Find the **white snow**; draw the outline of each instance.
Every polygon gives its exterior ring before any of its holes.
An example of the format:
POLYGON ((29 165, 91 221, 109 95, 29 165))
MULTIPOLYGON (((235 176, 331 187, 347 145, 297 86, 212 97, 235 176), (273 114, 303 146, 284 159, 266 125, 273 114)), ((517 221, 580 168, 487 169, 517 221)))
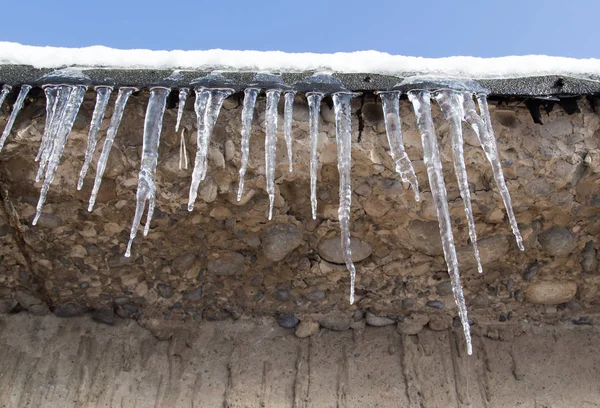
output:
POLYGON ((492 58, 464 57, 426 58, 395 55, 374 51, 360 51, 348 53, 323 54, 309 53, 288 53, 277 51, 255 51, 213 50, 181 51, 122 50, 99 46, 80 48, 67 48, 28 46, 10 42, 0 42, 0 64, 19 64, 30 65, 36 68, 91 67, 123 68, 184 69, 215 71, 292 72, 314 71, 348 73, 368 73, 406 76, 423 74, 479 78, 517 77, 543 75, 568 75, 580 77, 600 77, 600 59, 580 59, 535 55, 492 58))

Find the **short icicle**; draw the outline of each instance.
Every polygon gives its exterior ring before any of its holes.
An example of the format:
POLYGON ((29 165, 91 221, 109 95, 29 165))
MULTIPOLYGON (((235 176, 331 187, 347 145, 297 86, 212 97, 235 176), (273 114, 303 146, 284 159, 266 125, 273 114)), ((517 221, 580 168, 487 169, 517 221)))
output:
POLYGON ((287 152, 289 163, 289 172, 292 173, 293 171, 293 148, 292 127, 293 111, 294 101, 296 93, 295 91, 287 91, 284 95, 284 99, 285 103, 284 108, 284 135, 286 143, 287 148, 287 152))
POLYGON ((88 205, 88 212, 92 211, 101 185, 102 179, 108 160, 111 149, 117 134, 118 129, 121 121, 126 104, 131 94, 137 90, 137 88, 131 87, 124 87, 119 89, 114 109, 109 126, 100 157, 97 164, 96 173, 93 186, 92 191, 88 205))
POLYGON ((269 198, 269 208, 268 219, 271 221, 275 194, 274 181, 276 162, 276 152, 277 124, 278 114, 277 109, 281 91, 276 89, 271 89, 266 92, 267 98, 266 102, 265 123, 265 166, 266 188, 269 198))
POLYGON ((317 214, 317 176, 319 160, 318 153, 319 124, 320 108, 321 103, 324 93, 312 92, 306 94, 309 107, 310 148, 310 192, 311 202, 312 218, 316 220, 317 214))
POLYGON ((59 130, 60 126, 64 119, 73 88, 73 86, 67 85, 62 85, 58 86, 49 86, 45 88, 47 101, 46 108, 51 107, 51 113, 47 116, 47 120, 44 132, 36 160, 40 162, 35 179, 36 182, 40 182, 43 176, 59 130))
POLYGON ((57 119, 52 121, 52 127, 58 130, 52 133, 51 145, 46 149, 50 151, 48 157, 46 170, 42 187, 36 209, 36 214, 32 224, 35 225, 41 215, 41 211, 45 201, 48 191, 53 180, 69 136, 83 100, 87 87, 82 85, 72 86, 72 87, 64 109, 64 113, 59 120, 57 119))
POLYGON ((19 113, 23 106, 25 99, 32 87, 29 85, 22 85, 18 96, 10 116, 7 122, 4 130, 0 138, 0 151, 2 151, 4 145, 11 131, 17 117, 19 113))
POLYGON ((477 241, 477 237, 473 215, 471 200, 463 148, 464 144, 462 130, 462 123, 464 116, 463 104, 464 98, 463 93, 450 90, 443 90, 435 93, 435 98, 439 105, 445 118, 449 123, 449 130, 451 139, 454 167, 460 193, 463 202, 469 230, 469 236, 472 243, 479 273, 483 272, 477 241))
POLYGON ((237 196, 237 201, 241 200, 243 194, 244 184, 244 180, 249 158, 249 148, 253 117, 255 104, 257 96, 260 90, 256 88, 246 88, 244 92, 244 99, 242 113, 241 147, 241 163, 239 173, 239 184, 237 196))
POLYGON ((181 88, 179 91, 179 99, 177 117, 175 129, 177 133, 179 130, 180 125, 182 117, 184 111, 185 103, 189 94, 189 88, 181 88))
POLYGON ((478 136, 481 145, 487 158, 491 165, 493 172, 494 179, 497 185, 504 204, 515 239, 520 250, 524 251, 523 241, 514 213, 511 200, 510 193, 506 184, 501 164, 498 153, 495 135, 493 130, 486 96, 480 93, 477 98, 481 116, 478 116, 475 110, 475 106, 471 96, 465 97, 465 102, 466 120, 473 128, 478 136))
POLYGON ((411 161, 406 152, 403 140, 399 107, 400 91, 379 92, 382 103, 386 132, 391 155, 394 162, 396 172, 400 174, 402 181, 411 185, 417 203, 420 199, 418 181, 411 161))
POLYGON ((408 95, 414 109, 419 130, 421 134, 424 156, 424 161, 427 169, 432 195, 436 208, 444 254, 450 277, 454 296, 458 309, 465 337, 468 355, 472 355, 472 345, 469 324, 464 296, 461 284, 457 257, 454 242, 445 186, 437 141, 431 113, 431 94, 427 91, 410 91, 408 95))
POLYGON ((0 107, 1 107, 8 94, 9 94, 12 88, 11 86, 7 85, 3 85, 1 89, 0 90, 0 107))
POLYGON ((144 230, 144 237, 148 234, 151 221, 155 206, 156 193, 155 176, 158 160, 158 151, 167 96, 169 95, 171 89, 162 87, 156 87, 151 89, 150 98, 147 107, 144 126, 142 155, 136 197, 136 209, 130 233, 130 237, 124 257, 130 257, 132 243, 135 238, 140 225, 146 201, 148 201, 148 209, 146 223, 144 230))
POLYGON ((217 89, 205 89, 201 91, 199 96, 197 91, 197 98, 195 107, 198 123, 197 144, 197 148, 189 195, 188 206, 188 211, 192 211, 195 203, 200 182, 206 178, 208 150, 212 133, 222 106, 225 99, 235 91, 232 89, 217 89))
POLYGON ((77 186, 77 190, 81 190, 86 175, 92 160, 96 147, 98 139, 98 134, 102 123, 112 90, 112 87, 104 86, 96 87, 96 102, 90 125, 85 156, 83 165, 81 169, 77 186))
POLYGON ((340 224, 341 234, 341 243, 343 258, 350 273, 350 304, 354 304, 356 270, 352 260, 350 228, 351 204, 352 193, 351 182, 351 101, 357 94, 346 92, 339 92, 332 94, 335 114, 336 134, 338 165, 338 171, 340 176, 339 193, 339 203, 338 216, 340 224))

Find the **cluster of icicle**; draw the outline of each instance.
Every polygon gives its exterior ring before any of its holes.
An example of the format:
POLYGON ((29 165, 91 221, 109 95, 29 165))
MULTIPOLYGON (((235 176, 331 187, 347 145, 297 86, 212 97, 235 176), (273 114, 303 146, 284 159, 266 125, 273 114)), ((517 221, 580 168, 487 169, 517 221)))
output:
MULTIPOLYGON (((478 271, 482 273, 463 151, 462 121, 468 123, 475 131, 485 154, 490 163, 519 248, 524 249, 512 208, 510 196, 504 179, 485 95, 475 95, 479 108, 478 114, 473 93, 453 90, 440 90, 433 93, 423 90, 408 92, 408 97, 413 106, 422 138, 424 160, 437 213, 445 258, 466 340, 468 354, 472 353, 470 330, 460 277, 439 151, 431 114, 431 98, 437 102, 450 126, 454 168, 468 223, 470 240, 474 248, 478 271)), ((33 225, 39 219, 44 202, 87 88, 82 85, 51 85, 45 87, 47 113, 44 132, 36 159, 39 163, 36 181, 44 179, 33 225)), ((143 132, 143 146, 136 198, 136 208, 125 256, 130 256, 132 243, 138 231, 147 201, 148 207, 144 235, 148 234, 156 200, 155 178, 163 117, 170 88, 153 86, 150 91, 143 132)), ((351 172, 351 101, 357 94, 343 90, 332 94, 335 116, 338 168, 340 176, 338 211, 344 260, 351 276, 350 303, 354 303, 355 271, 350 246, 351 172)), ((200 184, 205 178, 207 170, 207 157, 212 133, 224 100, 233 93, 233 88, 195 88, 195 110, 197 122, 197 148, 189 193, 188 210, 193 210, 200 184)), ((295 90, 266 89, 265 139, 265 167, 267 192, 269 197, 268 219, 272 218, 275 191, 274 182, 278 112, 277 108, 282 92, 284 95, 284 118, 283 129, 289 161, 289 171, 292 172, 292 121, 295 90)), ((418 181, 403 143, 399 110, 401 91, 378 92, 381 99, 387 136, 395 169, 403 181, 411 185, 416 201, 420 201, 418 181)), ((132 87, 121 87, 118 91, 115 107, 96 168, 96 174, 88 208, 92 211, 108 159, 128 98, 136 89, 132 87)), ((317 217, 316 183, 319 166, 318 147, 318 130, 321 101, 326 94, 318 92, 310 92, 305 95, 309 104, 310 152, 310 194, 313 219, 317 217)), ((98 142, 99 131, 113 87, 99 85, 96 89, 96 103, 89 130, 86 152, 77 187, 81 190, 98 142)), ((250 139, 256 99, 261 89, 252 87, 244 90, 241 137, 241 162, 237 200, 241 200, 244 188, 244 178, 248 164, 250 139)), ((0 140, 1 150, 31 87, 23 84, 0 140)), ((180 91, 176 127, 178 132, 189 89, 184 87, 180 91)), ((5 85, 0 91, 0 107, 11 88, 5 85)), ((185 156, 184 138, 182 134, 181 147, 185 156)))

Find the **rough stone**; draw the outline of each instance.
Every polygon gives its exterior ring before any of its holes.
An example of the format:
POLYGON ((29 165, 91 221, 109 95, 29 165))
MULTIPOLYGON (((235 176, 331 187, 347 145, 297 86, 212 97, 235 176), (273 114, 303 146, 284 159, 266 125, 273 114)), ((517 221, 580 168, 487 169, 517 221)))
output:
POLYGON ((441 302, 437 300, 431 300, 426 303, 426 306, 431 308, 438 309, 442 309, 444 308, 444 304, 441 302))
POLYGON ((158 295, 164 298, 168 298, 172 297, 173 293, 173 288, 169 285, 161 283, 157 285, 158 295))
POLYGON ((297 316, 293 314, 291 314, 285 313, 287 314, 283 314, 279 315, 278 319, 278 323, 281 327, 286 328, 294 328, 298 324, 299 320, 297 316))
POLYGON ((112 308, 99 308, 101 309, 97 309, 92 312, 92 319, 98 322, 103 323, 109 325, 113 325, 114 323, 114 312, 112 308))
POLYGON ((184 294, 183 296, 183 300, 186 301, 193 302, 197 302, 201 300, 203 289, 202 287, 197 287, 197 288, 191 291, 184 294))
POLYGON ((544 250, 549 254, 555 256, 565 256, 571 253, 577 245, 576 238, 569 230, 563 227, 554 226, 540 233, 538 237, 538 240, 544 250))
POLYGON ((325 292, 321 290, 315 290, 307 295, 306 298, 311 301, 316 302, 322 301, 325 297, 325 292))
POLYGON ((451 316, 443 314, 433 314, 430 318, 428 325, 431 330, 437 331, 441 331, 449 329, 452 325, 453 319, 451 316))
POLYGON ((577 291, 577 285, 575 282, 567 281, 539 281, 529 285, 525 291, 525 299, 530 303, 546 305, 555 305, 569 302, 575 295, 577 291))
POLYGON ((0 314, 4 314, 9 313, 15 309, 18 305, 18 301, 15 299, 2 299, 4 300, 0 300, 0 314))
POLYGON ((414 220, 409 223, 408 232, 409 232, 411 244, 419 251, 430 256, 437 256, 442 254, 443 250, 438 223, 434 221, 428 221, 414 220))
POLYGON ((298 325, 295 332, 296 337, 301 338, 305 338, 313 335, 319 332, 319 323, 311 320, 302 320, 298 325))
POLYGON ((437 294, 441 296, 444 296, 453 294, 452 287, 452 285, 450 281, 444 281, 439 283, 436 287, 437 294))
MULTIPOLYGON (((318 250, 320 256, 327 261, 336 264, 344 264, 344 260, 342 254, 341 240, 340 236, 333 236, 335 237, 327 238, 319 243, 318 250)), ((351 242, 352 262, 359 262, 370 256, 372 252, 372 246, 367 242, 361 240, 355 237, 351 237, 351 242)))
POLYGON ((243 271, 244 267, 245 259, 243 255, 237 252, 229 251, 224 251, 217 254, 218 258, 210 260, 207 264, 208 273, 219 276, 227 276, 239 274, 243 271))
POLYGON ((281 302, 285 302, 289 300, 291 295, 290 296, 290 291, 286 289, 280 289, 275 292, 275 299, 281 302))
POLYGON ((54 314, 58 317, 71 317, 80 316, 84 314, 88 311, 88 308, 84 306, 71 303, 67 303, 62 305, 57 306, 54 310, 54 314))
POLYGON ((366 322, 371 326, 381 327, 384 326, 391 325, 395 323, 395 320, 382 316, 378 316, 367 310, 366 315, 366 322))
POLYGON ((265 228, 261 239, 265 256, 273 262, 277 262, 283 260, 285 257, 302 243, 302 236, 296 227, 292 225, 282 224, 273 224, 275 225, 270 225, 265 228))
POLYGON ((403 334, 410 335, 415 335, 422 331, 424 327, 429 323, 430 317, 424 314, 419 314, 413 313, 397 323, 397 331, 403 334))
POLYGON ((351 324, 353 320, 350 316, 339 314, 330 315, 325 317, 321 319, 319 323, 321 327, 332 330, 337 331, 344 331, 349 329, 351 324))
POLYGON ((594 272, 597 268, 597 252, 594 247, 594 241, 588 241, 585 245, 584 249, 581 255, 582 258, 581 263, 582 269, 586 272, 594 272))

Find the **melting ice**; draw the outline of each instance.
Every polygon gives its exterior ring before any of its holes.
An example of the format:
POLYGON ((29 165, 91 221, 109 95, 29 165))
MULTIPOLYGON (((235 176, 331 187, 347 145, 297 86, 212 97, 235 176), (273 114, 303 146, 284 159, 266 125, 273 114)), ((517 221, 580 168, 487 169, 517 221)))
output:
POLYGON ((265 125, 266 129, 265 136, 265 165, 266 187, 269 198, 269 208, 268 219, 271 220, 272 216, 274 200, 274 180, 276 160, 277 117, 277 108, 280 95, 280 90, 268 90, 267 95, 265 119, 265 125))
POLYGON ((324 93, 307 93, 306 95, 309 107, 310 148, 310 194, 312 214, 312 218, 316 220, 317 212, 317 176, 319 160, 318 155, 319 120, 320 106, 324 93))
POLYGON ((255 88, 247 88, 244 92, 244 99, 242 113, 241 148, 241 163, 239 173, 239 184, 237 196, 237 200, 240 201, 243 194, 244 180, 249 158, 249 147, 255 104, 259 89, 255 88))

